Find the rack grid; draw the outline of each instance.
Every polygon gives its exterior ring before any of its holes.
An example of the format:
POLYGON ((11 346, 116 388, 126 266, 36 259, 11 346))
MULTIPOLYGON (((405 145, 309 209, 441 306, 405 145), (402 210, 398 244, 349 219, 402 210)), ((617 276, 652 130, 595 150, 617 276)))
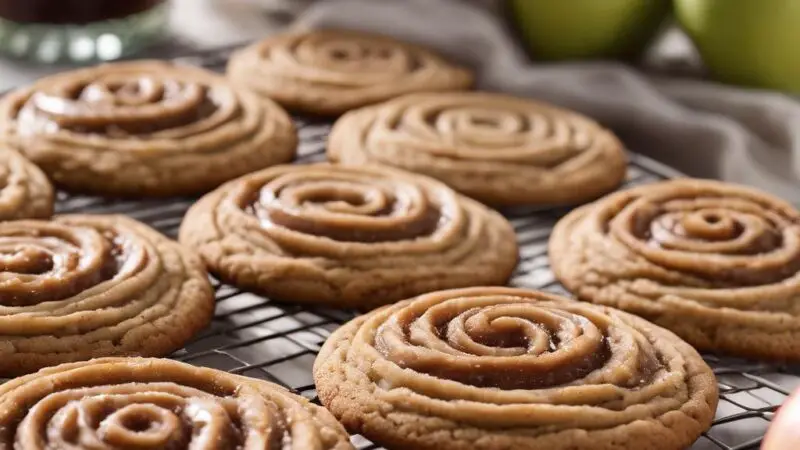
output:
MULTIPOLYGON (((217 305, 214 320, 209 328, 172 357, 193 364, 211 367, 278 383, 312 400, 317 400, 311 373, 313 361, 322 344, 332 331, 355 315, 351 312, 283 304, 211 279, 216 291, 217 305)), ((692 450, 740 450, 757 449, 776 410, 793 389, 800 387, 800 367, 775 365, 712 355, 703 355, 716 374, 719 382, 721 399, 713 427, 692 446, 692 450)), ((522 258, 510 285, 548 291, 568 295, 549 269, 546 249, 548 237, 555 222, 569 210, 564 208, 552 209, 520 208, 503 211, 516 230, 522 258)), ((56 213, 81 213, 124 214, 149 224, 170 237, 176 237, 184 213, 195 199, 189 198, 135 201, 71 195, 59 192, 56 213)), ((301 141, 297 164, 324 160, 324 146, 331 123, 303 118, 295 118, 301 141)), ((677 171, 640 155, 632 154, 624 188, 682 175, 677 171)), ((203 51, 175 58, 178 62, 198 65, 214 70, 222 70, 234 46, 210 51, 203 51)), ((359 435, 352 439, 357 448, 373 450, 380 448, 359 435)))

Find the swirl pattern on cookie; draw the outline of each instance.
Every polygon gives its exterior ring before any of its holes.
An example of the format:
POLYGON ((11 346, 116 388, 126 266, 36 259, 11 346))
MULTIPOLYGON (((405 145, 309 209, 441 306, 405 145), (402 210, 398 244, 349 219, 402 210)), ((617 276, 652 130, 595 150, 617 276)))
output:
POLYGON ((123 216, 58 215, 52 222, 28 220, 0 222, 0 373, 5 376, 31 372, 45 366, 102 356, 129 355, 162 356, 178 349, 211 320, 214 306, 213 293, 200 259, 194 254, 145 225, 123 216))
POLYGON ((289 161, 293 158, 297 140, 295 129, 287 113, 277 105, 246 90, 235 87, 221 76, 202 69, 155 61, 141 61, 109 64, 67 72, 41 79, 32 85, 13 92, 0 101, 0 136, 38 165, 57 183, 74 190, 110 195, 177 195, 207 191, 228 180, 253 170, 289 161))
POLYGON ((458 194, 435 180, 384 167, 346 167, 324 164, 275 167, 240 178, 207 195, 191 208, 181 226, 180 241, 189 247, 198 249, 212 272, 237 285, 265 293, 278 299, 335 306, 369 308, 439 288, 506 283, 517 262, 517 245, 511 225, 499 214, 458 194))
POLYGON ((550 241, 550 260, 556 274, 566 287, 585 300, 623 308, 672 330, 697 348, 765 358, 800 359, 800 213, 790 205, 767 194, 740 186, 712 181, 682 179, 644 186, 614 194, 570 213, 556 227, 550 241))
POLYGON ((548 448, 553 450, 582 448, 603 449, 634 448, 685 449, 710 426, 718 400, 714 374, 694 349, 669 332, 630 314, 535 291, 487 287, 433 292, 374 311, 345 324, 326 341, 314 365, 314 376, 320 400, 351 431, 360 433, 389 448, 454 449, 548 448))
POLYGON ((0 149, 0 220, 49 218, 53 214, 54 202, 54 194, 52 186, 43 172, 36 166, 12 149, 4 147, 0 149))
POLYGON ((328 155, 331 160, 347 164, 377 163, 396 167, 434 177, 466 195, 489 204, 505 205, 577 203, 593 199, 614 189, 625 178, 626 158, 622 144, 613 134, 590 119, 575 113, 537 102, 498 94, 476 92, 472 93, 430 93, 409 95, 378 105, 350 112, 337 121, 329 138, 328 155))
POLYGON ((347 433, 327 411, 279 386, 263 381, 164 359, 132 358, 103 358, 84 362, 65 364, 14 380, 0 386, 0 450, 88 449, 98 450, 133 449, 181 449, 226 450, 245 449, 274 450, 352 450, 347 433))
POLYGON ((349 31, 322 31, 318 30, 273 36, 235 53, 229 62, 228 73, 232 80, 280 103, 290 109, 314 114, 337 115, 358 107, 378 102, 411 92, 465 90, 472 84, 472 75, 465 69, 452 65, 430 51, 383 36, 349 31))

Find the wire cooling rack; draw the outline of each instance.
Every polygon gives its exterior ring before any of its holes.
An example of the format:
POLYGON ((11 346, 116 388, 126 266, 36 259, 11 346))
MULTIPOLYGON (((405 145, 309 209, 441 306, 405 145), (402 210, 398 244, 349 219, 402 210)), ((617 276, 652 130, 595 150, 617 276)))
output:
MULTIPOLYGON (((311 373, 313 361, 322 344, 332 331, 352 317, 354 313, 281 304, 212 279, 216 291, 217 307, 212 325, 192 342, 171 357, 192 364, 206 366, 278 383, 310 399, 317 400, 311 373)), ((713 427, 692 446, 692 450, 741 450, 757 448, 777 408, 795 387, 800 387, 800 367, 784 367, 749 361, 705 355, 719 381, 721 399, 713 427)), ((555 223, 568 209, 521 209, 503 211, 514 226, 520 246, 521 260, 511 283, 514 286, 537 289, 568 295, 549 269, 546 251, 548 237, 555 223)), ((169 236, 175 237, 184 213, 194 200, 190 198, 164 200, 122 201, 58 193, 57 213, 108 213, 125 214, 149 224, 169 236)), ((297 162, 304 163, 324 160, 324 146, 331 124, 301 118, 296 120, 301 142, 297 162)), ((679 176, 678 172, 644 157, 633 154, 624 188, 679 176)), ((199 65, 215 70, 222 70, 232 47, 176 58, 180 62, 199 65)), ((353 436, 353 442, 360 449, 379 449, 362 436, 353 436)))

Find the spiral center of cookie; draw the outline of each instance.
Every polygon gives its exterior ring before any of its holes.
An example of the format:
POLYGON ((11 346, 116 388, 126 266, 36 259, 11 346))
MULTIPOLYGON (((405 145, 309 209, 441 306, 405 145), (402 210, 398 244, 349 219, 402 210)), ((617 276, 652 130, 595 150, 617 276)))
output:
POLYGON ((743 230, 742 225, 730 216, 721 212, 713 212, 701 211, 687 214, 682 218, 679 225, 683 230, 677 229, 676 231, 685 233, 686 235, 709 240, 729 240, 734 238, 741 234, 743 230))
POLYGON ((181 421, 173 412, 152 404, 133 404, 122 408, 102 420, 98 429, 99 437, 110 444, 121 448, 132 446, 139 448, 152 448, 163 447, 181 432, 181 421))
POLYGON ((365 85, 382 83, 394 77, 406 76, 411 72, 418 69, 420 64, 414 56, 397 48, 379 41, 371 41, 360 39, 309 39, 298 43, 294 50, 294 58, 303 66, 316 69, 314 76, 315 81, 325 76, 321 69, 329 71, 327 81, 345 88, 352 84, 365 85), (343 75, 350 75, 346 79, 343 75))
POLYGON ((232 397, 217 397, 196 389, 168 383, 104 385, 54 393, 40 400, 25 416, 19 424, 16 438, 20 449, 43 448, 27 446, 32 442, 39 442, 44 435, 51 446, 47 448, 138 449, 241 449, 246 439, 241 428, 261 427, 257 430, 263 437, 254 440, 259 448, 270 448, 277 443, 274 437, 283 435, 287 431, 280 420, 263 410, 247 411, 240 417, 236 399, 232 397))
POLYGON ((136 74, 128 75, 119 74, 90 80, 79 80, 56 86, 49 90, 35 93, 21 108, 18 114, 18 126, 21 134, 51 133, 61 130, 83 133, 103 134, 112 137, 123 137, 129 135, 144 135, 181 127, 208 119, 220 110, 226 109, 225 116, 235 112, 230 106, 230 93, 215 93, 199 83, 190 81, 162 80, 151 74, 136 74))
POLYGON ((431 234, 438 226, 443 217, 437 206, 432 204, 417 186, 385 180, 364 181, 331 175, 304 178, 288 175, 272 181, 261 188, 247 208, 257 217, 265 228, 277 227, 346 242, 387 242, 405 240, 431 234))
POLYGON ((438 111, 436 115, 430 116, 429 120, 433 123, 438 133, 453 145, 500 147, 515 144, 515 140, 519 139, 519 134, 527 131, 528 124, 524 118, 510 111, 493 110, 470 107, 464 107, 438 111))
POLYGON ((22 247, 13 247, 6 252, 0 253, 0 269, 4 272, 14 272, 22 274, 40 274, 51 270, 54 262, 50 254, 45 250, 40 248, 22 247))
POLYGON ((85 87, 79 94, 78 100, 90 103, 124 105, 139 105, 156 102, 160 100, 166 95, 174 95, 178 87, 173 85, 168 87, 151 79, 145 78, 113 82, 106 85, 98 84, 91 84, 85 87))
POLYGON ((334 60, 347 61, 355 61, 369 59, 386 60, 391 58, 392 52, 390 49, 382 47, 373 47, 357 45, 350 43, 345 43, 339 42, 332 45, 328 52, 329 56, 334 60))
POLYGON ((309 207, 320 205, 327 210, 332 211, 371 215, 381 215, 389 213, 391 199, 387 199, 382 193, 374 190, 364 190, 357 186, 340 185, 332 186, 317 185, 295 190, 296 200, 292 203, 309 207))
POLYGON ((99 358, 92 361, 63 365, 19 382, 2 396, 3 404, 16 407, 0 408, 0 435, 3 447, 18 450, 65 450, 70 449, 117 450, 235 450, 254 449, 265 450, 349 448, 346 433, 328 412, 276 385, 211 369, 197 367, 167 359, 125 358, 99 358))
POLYGON ((647 237, 652 245, 668 249, 682 250, 706 253, 747 254, 757 254, 772 251, 780 245, 781 238, 767 218, 741 212, 713 208, 695 210, 670 212, 644 209, 638 220, 641 224, 639 234, 647 237), (642 225, 649 221, 649 228, 642 225))
MULTIPOLYGON (((453 322, 449 323, 446 330, 442 333, 452 345, 458 346, 460 338, 467 336, 473 342, 481 346, 473 349, 479 351, 491 349, 488 353, 516 353, 523 354, 530 350, 537 354, 554 348, 550 343, 552 336, 548 331, 536 326, 531 326, 527 322, 511 317, 488 318, 485 314, 477 313, 463 322, 453 322), (511 349, 506 351, 500 349, 511 349)), ((464 348, 470 347, 467 343, 464 348)))
POLYGON ((494 387, 504 389, 536 389, 562 385, 581 378, 604 364, 609 357, 609 349, 604 330, 587 318, 542 306, 524 300, 504 297, 475 297, 468 299, 454 299, 438 304, 429 305, 417 315, 415 309, 408 308, 396 313, 378 329, 375 340, 377 349, 389 360, 400 366, 441 378, 481 387, 494 387))
POLYGON ((632 198, 628 204, 612 206, 620 209, 615 211, 610 208, 603 212, 611 217, 608 226, 609 233, 618 241, 651 263, 689 275, 684 283, 705 287, 724 288, 750 286, 776 282, 796 274, 800 267, 800 236, 792 219, 781 211, 767 209, 764 205, 748 197, 724 196, 707 193, 693 197, 683 193, 670 198, 632 198))
POLYGON ((558 111, 536 106, 521 100, 489 96, 443 96, 397 102, 385 106, 374 132, 370 134, 369 152, 374 152, 377 160, 384 160, 381 148, 388 147, 392 152, 405 151, 424 152, 434 157, 455 161, 456 168, 467 162, 484 163, 486 167, 475 167, 476 172, 496 173, 501 170, 514 170, 503 163, 521 164, 526 168, 554 169, 593 148, 597 151, 605 151, 610 143, 601 139, 599 131, 592 124, 558 111))
POLYGON ((7 223, 0 226, 0 304, 11 306, 31 305, 44 301, 56 301, 66 298, 113 277, 124 270, 133 271, 145 261, 142 253, 127 253, 125 243, 112 234, 104 235, 92 229, 72 229, 55 224, 37 223, 31 225, 7 223))

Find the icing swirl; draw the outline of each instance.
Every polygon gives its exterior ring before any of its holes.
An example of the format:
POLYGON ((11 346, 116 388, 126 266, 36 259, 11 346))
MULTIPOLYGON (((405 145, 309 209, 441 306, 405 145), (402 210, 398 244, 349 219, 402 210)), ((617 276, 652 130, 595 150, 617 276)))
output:
POLYGON ((429 199, 422 187, 404 180, 377 180, 373 177, 357 177, 350 173, 309 173, 288 175, 271 180, 259 189, 258 198, 250 204, 249 208, 261 221, 264 227, 279 226, 305 234, 328 237, 337 241, 362 242, 385 242, 409 240, 434 233, 440 222, 447 220, 448 210, 456 209, 451 205, 445 205, 455 201, 453 194, 443 196, 439 199, 429 199))
POLYGON ((329 141, 328 154, 334 160, 349 164, 379 163, 429 175, 474 198, 496 204, 567 203, 591 199, 612 189, 620 183, 625 173, 625 157, 622 144, 613 135, 593 121, 578 114, 533 101, 496 94, 478 93, 427 93, 406 96, 372 107, 350 112, 335 124, 329 141))
POLYGON ((346 433, 327 412, 278 386, 265 382, 167 360, 131 358, 107 358, 49 368, 31 376, 13 380, 0 389, 0 449, 41 450, 52 448, 105 450, 122 449, 206 449, 210 450, 263 449, 352 449, 346 433))
POLYGON ((472 76, 465 70, 449 64, 429 51, 416 46, 399 42, 387 37, 348 31, 317 30, 275 36, 235 53, 229 63, 228 72, 234 81, 250 88, 291 108, 317 113, 338 114, 359 106, 384 100, 406 93, 431 90, 458 90, 467 88, 472 82, 472 76))
POLYGON ((109 64, 68 72, 44 78, 31 86, 14 91, 0 103, 0 116, 4 118, 0 132, 10 144, 38 164, 57 182, 71 188, 110 194, 138 194, 152 192, 158 195, 173 195, 206 190, 255 168, 291 160, 296 142, 294 128, 288 115, 275 104, 233 86, 220 76, 202 69, 154 61, 141 61, 109 64), (112 177, 96 182, 98 175, 112 177))
POLYGON ((449 423, 458 424, 466 437, 475 428, 483 436, 524 431, 527 447, 536 448, 532 440, 579 430, 584 433, 628 426, 640 420, 663 420, 684 415, 698 436, 702 430, 696 419, 709 426, 716 403, 716 392, 713 373, 693 349, 666 331, 620 311, 572 301, 536 291, 487 287, 435 292, 389 306, 355 319, 330 336, 315 363, 315 379, 321 400, 346 424, 374 439, 391 441, 375 423, 360 426, 357 411, 380 411, 390 421, 394 412, 415 418, 415 425, 447 428, 449 423), (341 409, 341 395, 351 399, 348 413, 341 409))
POLYGON ((786 304, 787 300, 800 295, 800 213, 790 205, 768 195, 746 188, 718 182, 695 180, 676 180, 641 187, 615 194, 570 214, 558 224, 551 240, 551 257, 556 274, 567 286, 585 299, 614 305, 625 292, 625 308, 656 321, 686 337, 693 344, 702 348, 736 347, 733 342, 716 345, 688 331, 689 327, 728 327, 745 326, 751 330, 800 331, 800 319, 795 307, 786 304))
POLYGON ((72 216, 58 216, 52 221, 13 221, 0 223, 0 330, 4 342, 0 347, 0 374, 13 374, 32 371, 44 365, 96 356, 135 352, 153 355, 165 354, 179 347, 210 320, 213 310, 213 295, 200 262, 197 258, 147 226, 120 216, 72 216), (181 329, 168 337, 157 326, 174 322, 180 314, 186 317, 181 329), (164 337, 159 344, 152 336, 164 337), (143 340, 144 333, 151 339, 143 340))
POLYGON ((281 283, 311 284, 320 288, 314 295, 336 305, 351 306, 375 306, 403 297, 391 291, 420 290, 412 284, 421 281, 463 286, 472 277, 504 282, 513 270, 517 249, 511 226, 499 215, 430 179, 382 167, 346 167, 324 164, 276 167, 244 177, 203 198, 189 212, 181 227, 180 241, 199 249, 211 268, 237 283, 281 297, 281 283), (482 274, 477 268, 484 264, 494 264, 496 270, 482 274), (236 264, 237 270, 229 270, 229 264, 236 264))
POLYGON ((228 120, 237 113, 236 101, 232 91, 214 92, 208 87, 193 80, 160 79, 152 74, 117 74, 90 80, 75 78, 48 90, 34 93, 18 112, 19 125, 18 132, 23 135, 68 130, 81 133, 96 133, 112 136, 123 136, 153 133, 183 126, 208 118, 215 112, 219 115, 217 121, 228 120))

